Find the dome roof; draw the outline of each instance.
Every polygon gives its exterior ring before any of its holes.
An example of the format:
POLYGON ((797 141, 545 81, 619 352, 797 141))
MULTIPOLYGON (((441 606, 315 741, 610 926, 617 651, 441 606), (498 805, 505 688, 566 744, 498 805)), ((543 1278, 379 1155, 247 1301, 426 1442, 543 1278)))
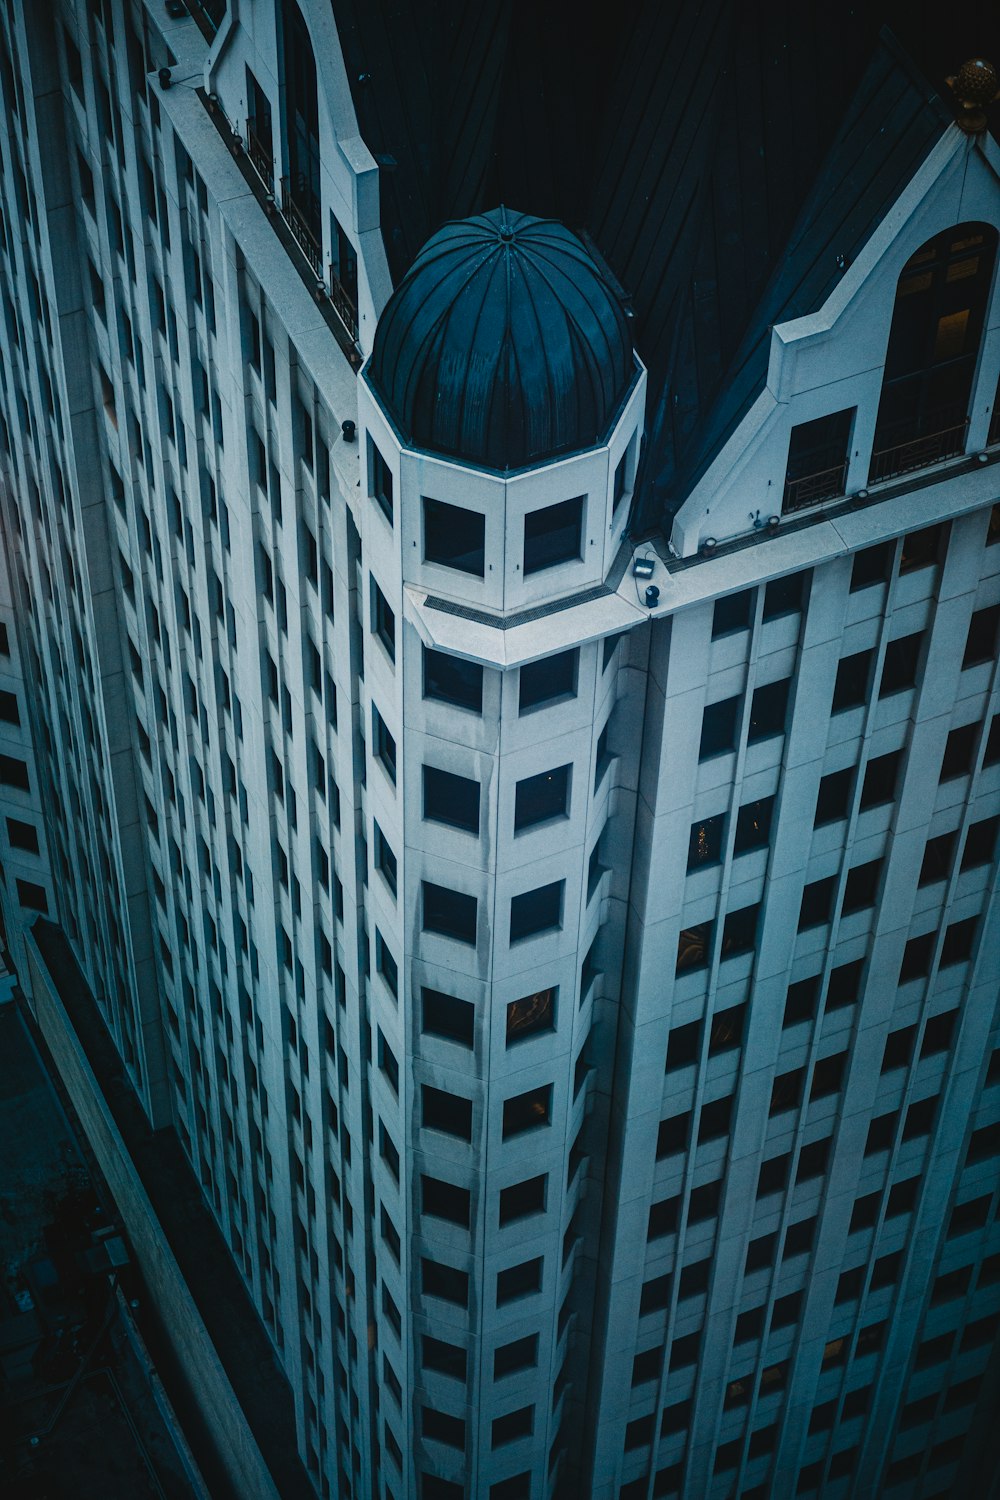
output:
POLYGON ((579 239, 558 222, 500 209, 446 224, 427 242, 387 303, 376 330, 367 378, 408 445, 429 449, 472 464, 505 470, 535 465, 557 455, 590 447, 602 439, 633 378, 632 339, 622 305, 579 239))

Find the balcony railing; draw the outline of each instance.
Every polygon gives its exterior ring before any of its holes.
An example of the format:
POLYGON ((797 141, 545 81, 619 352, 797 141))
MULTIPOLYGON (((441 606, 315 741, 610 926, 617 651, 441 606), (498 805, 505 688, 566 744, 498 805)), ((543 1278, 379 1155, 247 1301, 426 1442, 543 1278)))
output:
POLYGON ((783 512, 788 513, 819 503, 824 500, 841 497, 845 492, 847 458, 835 465, 794 479, 787 479, 784 487, 783 512))
POLYGON ((274 190, 272 148, 264 146, 254 131, 252 119, 247 119, 246 125, 247 157, 263 183, 268 193, 273 196, 274 190))
POLYGON ((315 236, 305 206, 305 195, 309 192, 300 181, 284 176, 281 180, 281 212, 291 232, 318 279, 322 279, 322 249, 315 236))
POLYGON ((898 424, 898 432, 902 440, 873 452, 869 477, 870 482, 882 481, 929 466, 964 452, 968 418, 960 408, 946 408, 930 414, 919 425, 933 429, 926 432, 914 432, 915 423, 898 424))
POLYGON ((348 294, 336 275, 332 265, 329 273, 330 297, 333 306, 345 328, 353 341, 357 342, 359 332, 358 313, 356 303, 348 294))

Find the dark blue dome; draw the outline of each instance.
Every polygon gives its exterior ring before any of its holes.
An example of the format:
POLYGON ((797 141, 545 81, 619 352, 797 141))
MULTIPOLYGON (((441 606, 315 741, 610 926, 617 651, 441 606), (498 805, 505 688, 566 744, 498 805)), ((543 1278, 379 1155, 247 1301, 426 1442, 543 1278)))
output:
POLYGON ((622 305, 579 239, 559 223, 500 208, 465 220, 448 222, 428 241, 389 300, 377 326, 367 377, 407 444, 499 470, 523 468, 600 442, 621 404, 633 377, 632 339, 622 305))

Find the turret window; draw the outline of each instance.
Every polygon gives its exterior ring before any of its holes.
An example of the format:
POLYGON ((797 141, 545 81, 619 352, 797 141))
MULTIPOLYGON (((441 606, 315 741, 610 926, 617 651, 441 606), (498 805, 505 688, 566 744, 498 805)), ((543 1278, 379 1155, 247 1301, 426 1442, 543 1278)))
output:
POLYGON ((523 571, 525 576, 567 562, 580 560, 582 535, 583 497, 577 497, 528 513, 524 519, 524 554, 523 571))
POLYGON ((423 502, 424 528, 424 560, 482 578, 485 572, 485 518, 483 514, 452 505, 442 501, 424 497, 423 502))

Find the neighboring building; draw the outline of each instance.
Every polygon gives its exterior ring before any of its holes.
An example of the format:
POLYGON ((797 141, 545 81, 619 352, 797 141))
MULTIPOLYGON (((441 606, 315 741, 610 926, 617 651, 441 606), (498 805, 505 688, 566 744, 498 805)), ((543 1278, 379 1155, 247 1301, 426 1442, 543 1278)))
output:
MULTIPOLYGON (((733 3, 570 9, 559 28, 497 0, 456 12, 368 0, 56 1, 0 15, 0 392, 2 905, 8 943, 35 998, 65 982, 45 955, 61 928, 152 1126, 175 1131, 291 1384, 300 1457, 321 1496, 465 1500, 930 1496, 995 1493, 1000 1307, 1000 685, 999 147, 982 120, 964 121, 869 16, 733 3)), ((955 67, 996 34, 967 36, 909 6, 895 20, 928 67, 955 67)))

